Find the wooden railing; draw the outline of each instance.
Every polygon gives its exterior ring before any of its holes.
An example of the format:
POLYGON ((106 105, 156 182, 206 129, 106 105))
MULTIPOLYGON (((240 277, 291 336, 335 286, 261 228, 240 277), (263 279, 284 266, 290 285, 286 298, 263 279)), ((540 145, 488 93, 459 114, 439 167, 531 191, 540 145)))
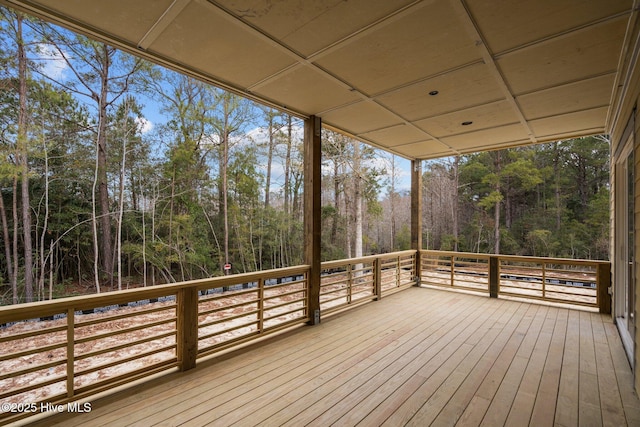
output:
POLYGON ((416 274, 415 267, 416 251, 410 250, 400 252, 334 261, 322 262, 321 267, 320 306, 323 314, 334 312, 361 303, 381 298, 384 295, 401 290, 416 284, 416 274))
MULTIPOLYGON (((186 370, 194 367, 198 359, 286 328, 310 322, 309 303, 309 266, 301 266, 87 296, 76 297, 0 308, 0 425, 41 412, 51 411, 52 405, 71 405, 103 391, 172 369, 186 370)), ((504 295, 595 307, 605 312, 610 300, 607 290, 610 284, 610 266, 609 262, 489 255, 433 251, 409 251, 321 263, 320 296, 321 314, 335 313, 417 284, 419 275, 421 284, 488 293, 492 296, 504 295)))
POLYGON ((193 367, 198 359, 226 348, 287 327, 307 322, 307 282, 308 266, 288 268, 80 297, 67 298, 46 302, 0 307, 0 425, 38 413, 65 408, 76 409, 71 403, 114 387, 173 368, 185 370, 193 367))
POLYGON ((600 312, 611 313, 611 300, 608 291, 611 284, 611 262, 605 261, 495 255, 422 250, 421 255, 421 284, 427 285, 487 293, 494 297, 505 296, 542 300, 550 302, 598 308, 600 312))

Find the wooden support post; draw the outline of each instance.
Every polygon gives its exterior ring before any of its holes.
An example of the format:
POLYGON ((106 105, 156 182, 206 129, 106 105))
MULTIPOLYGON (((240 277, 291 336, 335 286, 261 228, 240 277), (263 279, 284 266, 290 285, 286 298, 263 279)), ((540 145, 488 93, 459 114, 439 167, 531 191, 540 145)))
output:
POLYGON ((416 278, 416 286, 420 286, 421 278, 421 261, 422 239, 422 160, 412 160, 411 167, 411 248, 416 250, 415 263, 414 269, 416 278))
POLYGON ((543 299, 546 299, 546 263, 543 262, 541 266, 542 270, 542 295, 543 299))
POLYGON ((600 313, 607 314, 611 314, 611 309, 612 301, 609 289, 611 286, 611 263, 599 263, 596 270, 597 280, 597 301, 600 313))
POLYGON ((354 284, 353 264, 349 263, 348 265, 347 263, 347 292, 346 301, 349 305, 352 301, 353 284, 354 284))
POLYGON ((67 379, 67 397, 70 398, 74 397, 75 393, 74 378, 75 380, 75 369, 74 365, 75 361, 75 313, 73 308, 69 308, 67 311, 67 379))
POLYGON ((492 255, 489 259, 489 292, 491 298, 497 298, 499 293, 499 258, 492 255))
POLYGON ((382 281, 381 274, 381 258, 375 258, 373 263, 374 281, 374 291, 376 296, 376 300, 380 300, 382 297, 382 292, 381 285, 382 281))
POLYGON ((264 330, 264 294, 265 280, 261 277, 258 282, 258 314, 259 318, 258 325, 258 332, 263 334, 264 330))
POLYGON ((321 251, 321 118, 312 116, 305 121, 304 143, 304 247, 305 263, 310 266, 308 281, 308 299, 307 304, 309 320, 309 324, 314 325, 320 323, 320 281, 321 265, 320 261, 321 251))
POLYGON ((450 258, 450 286, 453 287, 454 287, 455 283, 455 257, 452 255, 450 258))
POLYGON ((195 287, 181 288, 177 294, 177 354, 180 371, 185 371, 194 368, 196 363, 198 348, 198 293, 195 287))

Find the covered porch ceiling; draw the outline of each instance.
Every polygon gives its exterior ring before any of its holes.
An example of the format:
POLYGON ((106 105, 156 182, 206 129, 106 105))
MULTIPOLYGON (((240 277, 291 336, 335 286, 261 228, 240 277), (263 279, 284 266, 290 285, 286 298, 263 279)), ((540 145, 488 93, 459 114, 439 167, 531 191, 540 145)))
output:
POLYGON ((150 60, 303 117, 318 115, 326 126, 409 159, 426 159, 609 132, 616 121, 620 95, 625 82, 620 70, 624 68, 631 25, 635 24, 635 0, 195 0, 0 0, 4 4, 15 7, 137 54, 150 60))

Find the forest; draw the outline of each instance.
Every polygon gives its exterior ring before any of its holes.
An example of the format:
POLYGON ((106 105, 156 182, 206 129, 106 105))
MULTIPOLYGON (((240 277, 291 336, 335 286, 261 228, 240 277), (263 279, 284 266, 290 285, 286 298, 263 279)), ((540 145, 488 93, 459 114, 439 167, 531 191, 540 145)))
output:
MULTIPOLYGON (((5 8, 0 8, 0 296, 0 305, 5 305, 223 275, 225 264, 231 264, 230 274, 302 264, 303 221, 302 202, 302 120, 147 62, 100 43, 5 8)), ((423 161, 423 245, 425 249, 596 259, 608 259, 609 238, 609 145, 607 136, 596 136, 512 149, 423 161)), ((322 230, 323 261, 410 248, 409 162, 337 133, 323 130, 322 230)))

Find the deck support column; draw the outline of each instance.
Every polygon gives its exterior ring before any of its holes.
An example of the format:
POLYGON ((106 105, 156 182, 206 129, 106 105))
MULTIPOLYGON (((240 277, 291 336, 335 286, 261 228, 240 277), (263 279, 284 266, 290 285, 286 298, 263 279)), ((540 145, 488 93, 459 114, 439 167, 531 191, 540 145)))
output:
POLYGON ((412 160, 411 167, 411 248, 416 251, 414 271, 415 269, 416 285, 419 286, 421 281, 421 260, 422 240, 422 160, 412 160))
POLYGON ((600 314, 611 314, 612 306, 612 299, 609 290, 611 286, 611 263, 603 263, 598 263, 596 272, 597 276, 597 300, 600 314))
POLYGON ((309 324, 314 325, 320 323, 320 303, 321 243, 321 118, 312 116, 305 120, 304 129, 304 254, 305 264, 310 266, 309 276, 307 281, 308 285, 307 306, 309 318, 309 324))
POLYGON ((500 269, 500 261, 498 257, 494 256, 490 256, 489 261, 489 293, 491 298, 498 298, 499 291, 500 269))
POLYGON ((198 351, 198 290, 194 287, 187 287, 179 290, 177 296, 177 354, 180 370, 184 371, 195 368, 198 351))

